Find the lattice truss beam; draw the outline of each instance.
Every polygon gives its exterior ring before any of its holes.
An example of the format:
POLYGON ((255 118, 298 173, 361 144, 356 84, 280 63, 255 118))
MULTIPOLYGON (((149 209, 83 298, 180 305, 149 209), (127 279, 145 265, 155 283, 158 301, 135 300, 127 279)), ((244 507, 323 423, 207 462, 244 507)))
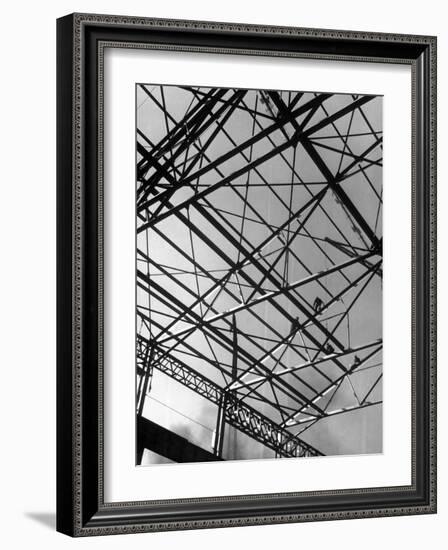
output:
POLYGON ((353 95, 138 85, 137 92, 137 309, 138 414, 142 414, 150 392, 154 368, 218 406, 217 417, 284 456, 304 456, 326 453, 305 442, 318 439, 319 424, 337 415, 340 423, 369 408, 379 408, 382 399, 381 324, 382 269, 382 156, 381 97, 353 95))

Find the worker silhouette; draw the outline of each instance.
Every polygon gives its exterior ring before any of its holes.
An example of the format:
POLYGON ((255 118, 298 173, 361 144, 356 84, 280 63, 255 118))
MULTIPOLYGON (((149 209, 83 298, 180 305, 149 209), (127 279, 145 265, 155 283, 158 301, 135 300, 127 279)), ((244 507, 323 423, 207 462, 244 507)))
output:
POLYGON ((300 329, 300 324, 299 317, 296 317, 296 318, 292 320, 291 325, 291 333, 293 333, 300 329))
POLYGON ((329 355, 333 353, 334 351, 334 347, 330 344, 328 343, 324 348, 327 355, 329 355))
POLYGON ((322 299, 318 296, 314 299, 313 308, 316 313, 319 313, 322 309, 324 304, 323 303, 322 299))

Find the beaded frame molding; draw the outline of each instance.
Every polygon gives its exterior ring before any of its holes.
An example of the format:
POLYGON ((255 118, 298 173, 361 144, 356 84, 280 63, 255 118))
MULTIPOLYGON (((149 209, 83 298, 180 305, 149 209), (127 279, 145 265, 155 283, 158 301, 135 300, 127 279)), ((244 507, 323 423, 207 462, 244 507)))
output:
POLYGON ((71 536, 82 536, 235 526, 432 513, 436 512, 436 37, 283 27, 87 14, 73 14, 57 20, 57 291, 58 295, 57 376, 57 530, 71 536), (106 47, 272 56, 366 62, 408 64, 412 71, 412 230, 412 484, 408 486, 274 494, 222 496, 158 501, 108 503, 104 501, 103 468, 103 110, 104 51, 106 47))

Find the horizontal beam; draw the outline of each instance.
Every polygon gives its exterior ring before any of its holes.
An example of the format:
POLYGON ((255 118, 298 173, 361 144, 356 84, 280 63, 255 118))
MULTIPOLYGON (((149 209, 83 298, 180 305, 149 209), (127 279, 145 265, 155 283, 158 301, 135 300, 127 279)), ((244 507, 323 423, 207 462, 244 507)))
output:
MULTIPOLYGON (((351 348, 348 348, 340 352, 328 354, 313 361, 308 361, 282 370, 278 370, 273 373, 277 376, 284 376, 300 370, 314 366, 336 358, 340 358, 375 346, 382 346, 382 340, 380 339, 375 340, 375 341, 351 348)), ((250 380, 246 380, 243 382, 236 382, 230 386, 230 389, 235 390, 250 386, 261 382, 267 378, 263 376, 258 376, 250 380)))
MULTIPOLYGON (((202 325, 208 325, 232 315, 240 311, 247 310, 265 301, 282 295, 286 295, 293 290, 326 277, 331 274, 347 268, 357 263, 361 263, 371 257, 378 253, 375 249, 360 256, 351 259, 347 261, 299 280, 274 291, 266 292, 260 296, 253 299, 249 302, 242 303, 223 312, 200 321, 202 325)), ((170 340, 179 338, 181 335, 190 331, 192 327, 188 327, 166 337, 158 343, 163 344, 170 340)), ((148 277, 143 273, 137 270, 137 276, 146 281, 148 277)))
POLYGON ((221 458, 206 450, 192 443, 186 439, 171 431, 141 416, 137 416, 137 463, 141 465, 142 455, 145 448, 177 463, 186 462, 201 462, 222 460, 221 458))

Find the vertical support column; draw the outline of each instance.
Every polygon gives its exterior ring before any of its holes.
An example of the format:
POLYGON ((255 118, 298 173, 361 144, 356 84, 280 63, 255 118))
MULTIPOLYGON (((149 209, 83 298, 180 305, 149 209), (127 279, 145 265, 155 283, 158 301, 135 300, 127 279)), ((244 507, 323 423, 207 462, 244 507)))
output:
POLYGON ((224 439, 225 427, 225 411, 227 400, 227 396, 224 392, 221 397, 220 402, 218 406, 218 411, 216 427, 215 434, 213 453, 217 456, 221 457, 222 453, 224 439))
MULTIPOLYGON (((228 392, 226 391, 222 396, 219 402, 216 428, 215 432, 214 449, 214 454, 221 457, 222 453, 225 429, 225 412, 228 400, 228 392)), ((237 369, 238 347, 236 320, 235 313, 232 317, 233 345, 232 370, 232 378, 231 382, 234 382, 237 378, 237 369)), ((233 445, 237 445, 235 440, 233 445)), ((236 432, 234 437, 236 438, 236 432)))
POLYGON ((137 437, 136 447, 136 465, 141 465, 144 450, 143 439, 140 433, 137 437))
POLYGON ((137 415, 140 416, 142 415, 144 405, 149 383, 152 377, 153 367, 154 348, 151 347, 148 358, 148 352, 146 355, 144 367, 146 367, 145 370, 143 384, 139 389, 137 411, 137 415))

